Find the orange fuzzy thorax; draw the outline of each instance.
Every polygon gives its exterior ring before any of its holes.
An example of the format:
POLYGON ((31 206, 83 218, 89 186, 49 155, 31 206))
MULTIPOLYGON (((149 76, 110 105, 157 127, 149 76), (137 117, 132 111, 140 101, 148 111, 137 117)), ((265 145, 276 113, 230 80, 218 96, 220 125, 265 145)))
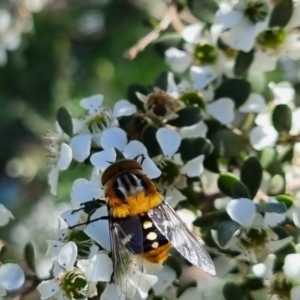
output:
POLYGON ((106 183, 105 191, 110 211, 113 217, 118 218, 122 218, 131 216, 135 216, 147 212, 151 209, 158 206, 162 201, 163 197, 157 190, 154 184, 147 176, 143 174, 143 178, 147 185, 147 190, 137 190, 131 195, 126 198, 126 201, 121 200, 123 199, 118 198, 115 192, 111 183, 106 183))

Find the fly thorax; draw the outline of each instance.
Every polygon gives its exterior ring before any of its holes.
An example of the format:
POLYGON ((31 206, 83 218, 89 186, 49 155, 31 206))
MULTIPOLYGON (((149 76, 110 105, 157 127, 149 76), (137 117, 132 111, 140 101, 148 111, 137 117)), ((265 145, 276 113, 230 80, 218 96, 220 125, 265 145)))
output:
POLYGON ((117 197, 125 201, 128 197, 136 195, 140 193, 141 192, 147 193, 148 187, 147 188, 147 184, 138 174, 130 173, 123 173, 114 179, 113 186, 114 191, 117 197))

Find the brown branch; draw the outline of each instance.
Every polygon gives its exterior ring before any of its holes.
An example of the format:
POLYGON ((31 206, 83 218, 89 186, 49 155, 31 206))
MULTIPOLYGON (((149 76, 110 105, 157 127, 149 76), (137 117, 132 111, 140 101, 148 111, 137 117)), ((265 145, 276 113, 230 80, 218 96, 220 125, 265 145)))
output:
MULTIPOLYGON (((148 45, 156 40, 160 36, 161 32, 165 30, 169 27, 172 22, 172 18, 175 14, 174 11, 176 11, 176 7, 173 1, 168 1, 167 6, 168 4, 168 8, 166 13, 163 18, 157 26, 149 33, 141 39, 134 45, 129 49, 125 51, 124 56, 127 59, 133 60, 137 55, 138 53, 143 51, 148 45)), ((176 23, 176 27, 179 26, 177 22, 176 23)))

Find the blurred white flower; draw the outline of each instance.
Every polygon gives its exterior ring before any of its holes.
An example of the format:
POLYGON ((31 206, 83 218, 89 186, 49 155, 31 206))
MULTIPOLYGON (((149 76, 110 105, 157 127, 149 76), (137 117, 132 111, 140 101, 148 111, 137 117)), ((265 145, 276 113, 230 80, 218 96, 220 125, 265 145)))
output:
POLYGON ((19 265, 12 263, 5 263, 7 264, 2 264, 0 267, 0 297, 6 295, 6 291, 13 291, 18 289, 21 288, 25 281, 25 277, 24 273, 22 269, 19 265))
POLYGON ((2 204, 0 204, 0 227, 4 226, 9 223, 10 219, 14 219, 14 217, 12 213, 2 204))

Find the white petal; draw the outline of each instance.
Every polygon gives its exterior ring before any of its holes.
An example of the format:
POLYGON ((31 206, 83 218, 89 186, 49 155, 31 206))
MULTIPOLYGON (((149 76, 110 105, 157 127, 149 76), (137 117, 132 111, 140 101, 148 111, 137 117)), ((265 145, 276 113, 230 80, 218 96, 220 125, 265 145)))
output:
POLYGON ((256 29, 254 25, 248 19, 244 18, 238 23, 238 24, 231 28, 231 29, 228 34, 228 39, 227 41, 229 45, 235 49, 241 50, 245 52, 248 52, 253 48, 255 40, 256 34, 256 29))
POLYGON ((229 98, 219 98, 221 99, 212 102, 208 105, 207 110, 210 115, 214 118, 221 122, 222 124, 226 124, 231 123, 234 119, 235 115, 234 113, 235 105, 233 101, 229 98))
POLYGON ((297 31, 295 32, 289 33, 286 38, 284 44, 285 52, 288 57, 293 60, 298 60, 300 57, 300 47, 299 32, 297 31))
POLYGON ((52 168, 48 175, 48 183, 50 186, 50 191, 52 195, 57 196, 57 189, 58 183, 59 171, 56 167, 52 167, 52 168))
POLYGON ((291 289, 290 294, 290 299, 293 300, 300 300, 300 285, 296 285, 298 286, 295 286, 291 289))
POLYGON ((204 29, 204 24, 198 23, 190 25, 189 25, 184 28, 182 32, 182 36, 185 41, 192 44, 198 43, 202 35, 203 27, 204 29))
MULTIPOLYGON (((109 229, 108 220, 100 220, 98 221, 92 222, 88 224, 84 230, 84 231, 90 238, 94 240, 104 248, 104 249, 109 250, 111 249, 110 240, 110 236, 109 229)), ((101 207, 92 215, 91 220, 97 219, 108 215, 106 207, 101 207)))
POLYGON ((158 278, 158 280, 154 286, 153 287, 154 291, 158 294, 162 294, 165 291, 167 287, 171 285, 172 283, 176 278, 176 272, 172 268, 167 265, 165 265, 164 267, 155 274, 158 278))
POLYGON ((200 137, 206 137, 207 132, 208 128, 206 124, 202 121, 201 121, 195 125, 183 127, 179 130, 180 133, 183 138, 200 137))
POLYGON ((18 289, 24 284, 25 280, 25 278, 24 273, 22 269, 19 265, 12 263, 7 263, 0 266, 0 284, 8 291, 10 291, 18 289))
POLYGON ((224 30, 230 28, 234 26, 243 18, 243 13, 240 11, 230 9, 232 8, 226 7, 220 7, 222 8, 218 10, 216 14, 215 22, 214 23, 222 26, 222 30, 224 30))
POLYGON ((41 299, 43 300, 48 299, 55 295, 60 289, 59 282, 54 280, 49 280, 45 281, 42 281, 37 287, 37 288, 41 295, 41 299))
POLYGON ((101 144, 104 149, 105 149, 112 148, 110 147, 116 148, 122 151, 123 150, 127 143, 127 137, 126 133, 123 129, 119 128, 115 127, 117 128, 109 128, 104 130, 101 136, 101 144))
POLYGON ((285 220, 286 216, 285 213, 280 214, 276 213, 265 213, 263 227, 266 228, 273 227, 281 223, 285 220))
POLYGON ((243 105, 239 107, 239 111, 241 112, 248 113, 252 112, 257 113, 265 112, 267 107, 265 100, 262 96, 262 95, 255 93, 251 93, 247 100, 246 101, 243 105))
POLYGON ((297 206, 293 207, 292 215, 293 221, 296 227, 297 226, 299 229, 300 227, 300 207, 295 207, 297 206))
POLYGON ((203 172, 204 169, 203 166, 204 155, 201 155, 187 162, 181 169, 181 174, 183 174, 189 177, 196 177, 200 176, 203 172))
POLYGON ((160 146, 163 153, 165 157, 171 157, 175 154, 179 147, 181 142, 181 137, 179 133, 178 133, 174 130, 167 128, 161 128, 157 131, 156 136, 157 140, 160 146))
POLYGON ((285 258, 284 263, 283 270, 285 274, 288 278, 300 278, 300 254, 298 253, 294 253, 292 254, 288 254, 285 258))
POLYGON ((134 284, 138 285, 138 291, 142 299, 146 299, 148 295, 149 289, 156 283, 158 279, 157 276, 149 274, 141 273, 141 275, 140 276, 136 276, 134 284))
POLYGON ((147 174, 150 179, 156 178, 160 176, 161 175, 161 171, 156 165, 151 158, 147 157, 143 160, 142 167, 142 169, 145 174, 147 174))
POLYGON ((117 101, 113 109, 113 117, 116 118, 123 116, 128 116, 133 115, 136 111, 137 113, 137 107, 133 104, 131 103, 127 100, 122 99, 122 100, 117 101))
POLYGON ((196 218, 196 214, 193 212, 187 209, 179 209, 181 210, 176 210, 177 213, 180 218, 184 223, 187 227, 188 229, 192 231, 193 229, 193 222, 194 222, 196 218))
POLYGON ((166 93, 174 98, 178 98, 180 96, 179 93, 177 85, 175 81, 175 78, 173 73, 172 72, 168 72, 167 77, 167 84, 166 93))
POLYGON ((178 189, 172 186, 172 187, 167 188, 166 191, 165 197, 167 201, 173 208, 177 206, 178 203, 186 198, 178 189))
POLYGON ((261 278, 267 279, 267 280, 271 278, 273 274, 273 270, 276 257, 274 254, 269 254, 263 263, 256 264, 252 266, 252 271, 255 276, 261 278))
POLYGON ((71 149, 72 147, 73 157, 74 159, 79 162, 83 162, 90 154, 92 136, 88 134, 86 135, 80 135, 73 137, 70 143, 71 149))
POLYGON ((267 147, 274 147, 278 138, 278 133, 273 126, 263 126, 265 127, 260 126, 256 126, 251 130, 250 135, 250 142, 254 149, 259 150, 261 150, 267 147))
POLYGON ((236 261, 227 257, 223 256, 218 256, 218 257, 214 259, 214 264, 216 271, 216 276, 220 278, 222 278, 226 276, 235 266, 236 268, 236 261))
POLYGON ((89 281, 95 282, 99 281, 104 282, 108 282, 111 280, 111 276, 113 272, 113 264, 111 258, 109 258, 107 254, 103 253, 98 253, 92 258, 90 263, 86 271, 86 276, 89 281))
POLYGON ((126 158, 133 159, 137 157, 137 156, 143 154, 147 156, 148 156, 148 152, 147 149, 144 144, 139 141, 135 140, 131 141, 124 147, 123 154, 126 158))
POLYGON ((104 98, 104 96, 100 94, 85 98, 83 98, 80 102, 81 107, 86 108, 84 109, 88 110, 90 115, 94 115, 98 114, 101 110, 102 105, 104 98))
POLYGON ((64 143, 61 146, 60 154, 59 159, 57 164, 57 168, 60 170, 66 170, 69 166, 72 160, 72 150, 70 146, 68 144, 64 143))
POLYGON ((60 252, 58 256, 58 263, 64 268, 68 270, 73 268, 74 265, 77 258, 78 251, 77 246, 74 242, 68 242, 68 243, 64 245, 60 252))
POLYGON ((53 257, 58 256, 58 255, 62 248, 65 244, 64 242, 55 240, 47 240, 47 247, 46 256, 53 257))
POLYGON ((262 51, 258 49, 257 49, 254 54, 254 59, 250 67, 251 72, 252 71, 261 72, 266 72, 275 70, 276 68, 278 57, 271 52, 266 51, 262 51))
POLYGON ((93 165, 98 168, 102 171, 106 169, 112 163, 116 161, 116 153, 114 149, 115 148, 109 148, 94 154, 91 156, 90 160, 93 165))
POLYGON ((71 194, 71 202, 74 203, 82 203, 93 200, 94 199, 100 199, 104 196, 103 188, 100 183, 100 180, 98 183, 93 181, 87 181, 89 180, 83 178, 79 178, 78 180, 77 178, 73 184, 71 194))
POLYGON ((115 285, 113 284, 107 284, 105 289, 101 295, 100 298, 100 300, 127 300, 124 293, 120 295, 117 294, 117 290, 115 285))
POLYGON ((12 213, 2 204, 0 204, 0 227, 4 226, 8 223, 10 219, 14 219, 14 217, 12 213))
POLYGON ((165 53, 165 57, 166 63, 170 66, 171 70, 175 72, 182 73, 186 71, 191 64, 192 62, 192 56, 188 52, 180 50, 174 47, 170 47, 172 48, 167 49, 165 53))
POLYGON ((275 252, 283 248, 288 244, 293 241, 293 237, 292 236, 288 236, 288 237, 278 240, 272 240, 267 243, 267 245, 266 245, 270 252, 275 252))
POLYGON ((204 89, 204 88, 218 77, 217 75, 211 67, 206 67, 192 66, 190 69, 190 76, 193 86, 195 90, 200 90, 204 89))
POLYGON ((65 221, 68 226, 74 226, 79 223, 79 219, 80 221, 82 211, 78 210, 79 211, 69 210, 67 211, 66 211, 61 214, 61 218, 65 221))
POLYGON ((281 82, 277 84, 273 83, 275 82, 270 82, 268 85, 268 86, 272 91, 274 95, 276 104, 288 104, 294 100, 295 95, 295 91, 291 83, 289 82, 281 82))
POLYGON ((256 208, 255 204, 250 200, 245 198, 241 198, 239 199, 231 200, 228 204, 226 209, 228 214, 232 220, 238 223, 244 227, 251 227, 252 224, 254 220, 256 213, 256 208))

